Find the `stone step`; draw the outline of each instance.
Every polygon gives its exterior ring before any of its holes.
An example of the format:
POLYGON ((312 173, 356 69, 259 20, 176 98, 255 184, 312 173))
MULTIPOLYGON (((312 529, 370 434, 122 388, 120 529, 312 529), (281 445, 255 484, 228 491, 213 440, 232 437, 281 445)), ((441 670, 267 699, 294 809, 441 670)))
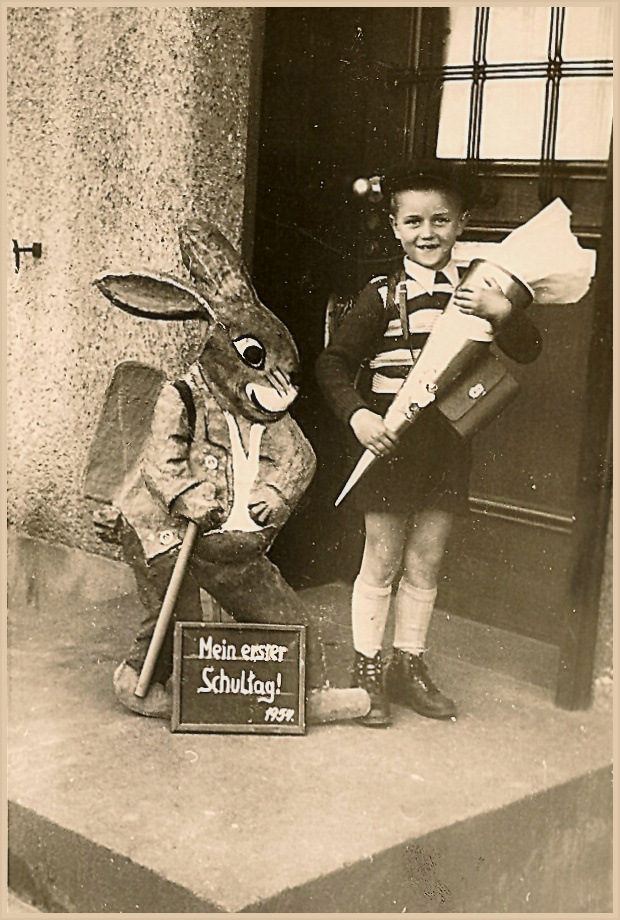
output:
POLYGON ((7 913, 5 917, 10 920, 31 915, 40 914, 41 912, 31 904, 16 896, 10 889, 7 894, 7 913))
MULTIPOLYGON (((111 573, 99 600, 82 591, 74 578, 72 592, 14 594, 9 610, 9 724, 8 728, 9 876, 12 890, 44 911, 77 913, 346 912, 578 913, 611 911, 612 797, 612 712, 604 700, 587 712, 564 712, 554 707, 549 690, 430 649, 429 660, 439 685, 459 702, 457 722, 437 723, 395 706, 393 727, 375 732, 352 723, 311 728, 304 737, 171 733, 167 724, 122 711, 111 694, 111 675, 134 629, 138 602, 131 592, 115 594, 111 573)), ((333 672, 344 673, 351 650, 346 623, 346 598, 336 589, 321 589, 307 598, 327 626, 328 654, 333 672)), ((88 575, 87 560, 81 559, 81 573, 88 575)))

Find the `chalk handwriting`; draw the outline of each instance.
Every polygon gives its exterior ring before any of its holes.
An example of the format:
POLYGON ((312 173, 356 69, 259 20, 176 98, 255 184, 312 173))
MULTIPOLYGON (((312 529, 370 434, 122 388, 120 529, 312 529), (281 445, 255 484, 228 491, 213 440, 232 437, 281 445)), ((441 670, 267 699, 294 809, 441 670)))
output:
POLYGON ((240 649, 223 639, 219 643, 213 642, 213 637, 209 636, 206 640, 202 637, 199 638, 199 646, 198 657, 202 659, 231 660, 241 660, 254 662, 265 661, 282 662, 289 647, 270 643, 262 644, 243 644, 240 649))
POLYGON ((203 686, 197 688, 198 693, 255 695, 259 702, 272 704, 276 696, 281 693, 282 675, 279 671, 273 680, 260 680, 252 669, 248 673, 244 668, 238 677, 231 677, 222 666, 217 674, 213 675, 215 668, 211 666, 207 666, 202 669, 203 686))
POLYGON ((293 722, 295 715, 295 709, 270 706, 265 712, 265 721, 276 722, 293 722))

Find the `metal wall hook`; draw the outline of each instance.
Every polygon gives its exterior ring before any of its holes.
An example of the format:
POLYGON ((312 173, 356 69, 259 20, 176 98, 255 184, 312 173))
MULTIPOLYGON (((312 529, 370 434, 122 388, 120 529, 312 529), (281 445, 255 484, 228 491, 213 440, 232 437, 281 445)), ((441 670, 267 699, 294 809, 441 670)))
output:
POLYGON ((17 240, 13 238, 13 251, 15 259, 15 272, 18 273, 20 266, 20 253, 32 252, 33 258, 40 258, 42 255, 42 244, 39 242, 34 242, 30 247, 20 247, 17 240))

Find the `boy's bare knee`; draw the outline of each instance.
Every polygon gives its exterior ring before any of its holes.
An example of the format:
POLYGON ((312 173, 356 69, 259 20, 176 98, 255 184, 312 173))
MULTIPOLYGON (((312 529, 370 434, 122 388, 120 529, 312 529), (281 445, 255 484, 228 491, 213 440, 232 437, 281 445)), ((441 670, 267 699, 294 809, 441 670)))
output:
POLYGON ((388 587, 393 583, 398 571, 398 564, 390 560, 383 558, 377 558, 367 559, 365 555, 360 572, 360 575, 365 582, 375 587, 388 587))
POLYGON ((409 536, 404 556, 404 577, 412 586, 422 588, 433 588, 437 586, 440 571, 451 528, 451 515, 443 513, 436 512, 432 514, 419 515, 409 536))
POLYGON ((430 544, 423 547, 419 547, 414 551, 410 550, 406 555, 403 575, 413 587, 426 588, 433 588, 437 586, 440 570, 444 555, 444 544, 430 544))
POLYGON ((387 587, 393 583, 400 566, 401 556, 389 542, 380 539, 366 542, 360 575, 365 582, 376 587, 387 587))
POLYGON ((439 572, 439 567, 421 566, 406 566, 403 573, 405 580, 413 587, 425 589, 431 589, 437 587, 439 572))

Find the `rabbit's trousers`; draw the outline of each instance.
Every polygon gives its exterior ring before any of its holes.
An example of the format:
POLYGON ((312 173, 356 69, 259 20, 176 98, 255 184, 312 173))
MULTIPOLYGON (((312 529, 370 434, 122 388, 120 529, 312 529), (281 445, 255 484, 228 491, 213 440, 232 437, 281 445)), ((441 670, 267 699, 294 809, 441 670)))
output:
MULTIPOLYGON (((238 562, 210 562, 197 553, 190 560, 177 601, 174 613, 153 674, 153 682, 165 684, 172 672, 174 620, 199 621, 203 620, 200 599, 200 587, 208 592, 238 623, 261 623, 306 626, 306 671, 308 688, 323 687, 326 679, 325 656, 318 621, 313 621, 312 613, 282 576, 278 568, 263 554, 238 562)), ((165 553, 147 562, 140 542, 134 530, 126 524, 122 536, 123 556, 133 570, 144 615, 126 660, 137 672, 141 671, 177 556, 176 552, 165 553)))

